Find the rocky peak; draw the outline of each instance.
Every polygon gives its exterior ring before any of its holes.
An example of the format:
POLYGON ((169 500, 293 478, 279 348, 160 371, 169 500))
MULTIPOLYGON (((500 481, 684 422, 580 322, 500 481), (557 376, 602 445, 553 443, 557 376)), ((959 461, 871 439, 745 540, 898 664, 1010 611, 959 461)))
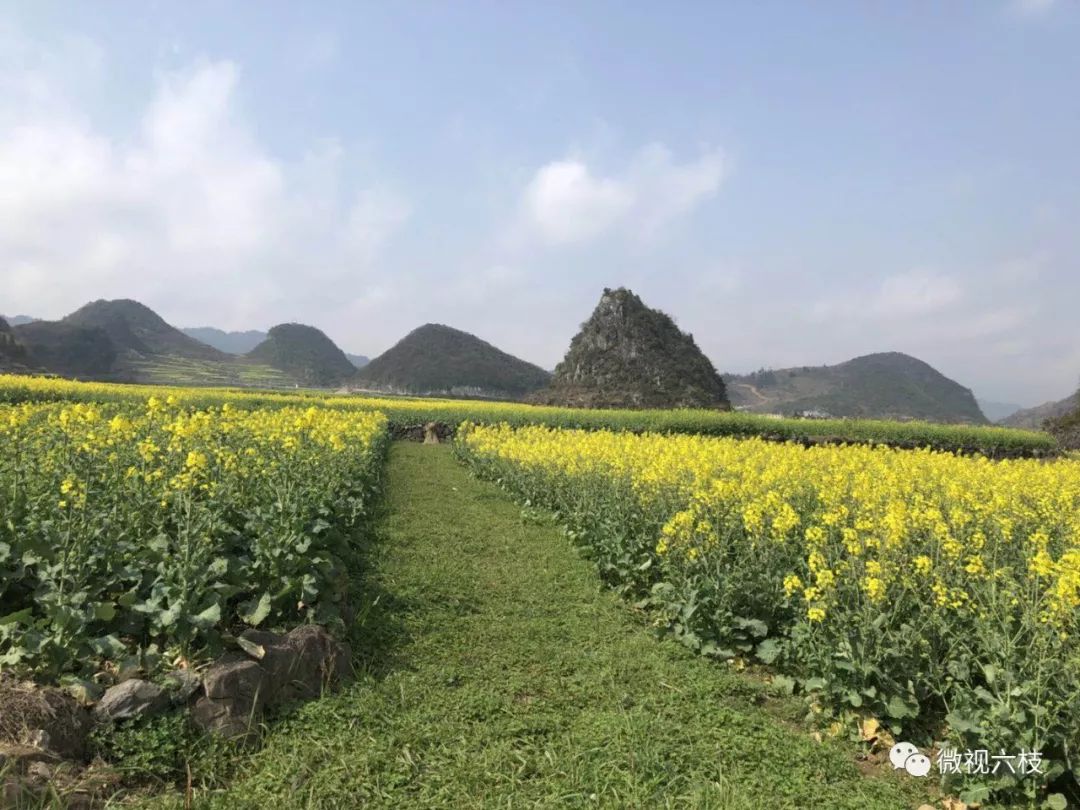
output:
POLYGON ((565 358, 556 369, 551 388, 537 397, 538 401, 589 407, 663 408, 683 407, 729 408, 723 381, 713 366, 696 345, 691 335, 681 332, 669 315, 646 306, 638 296, 627 288, 605 289, 592 314, 575 337, 565 358))

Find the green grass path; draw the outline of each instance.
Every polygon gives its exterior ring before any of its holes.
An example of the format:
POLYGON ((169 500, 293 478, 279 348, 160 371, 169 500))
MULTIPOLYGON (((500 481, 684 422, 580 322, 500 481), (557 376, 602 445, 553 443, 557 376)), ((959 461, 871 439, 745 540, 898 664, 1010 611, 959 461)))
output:
POLYGON ((305 706, 270 732, 262 749, 241 766, 239 777, 226 793, 200 797, 195 806, 280 808, 285 807, 513 807, 904 808, 918 805, 912 778, 867 778, 857 772, 849 745, 816 742, 782 718, 793 707, 773 704, 759 683, 657 638, 614 595, 601 589, 597 575, 553 525, 523 519, 522 511, 494 486, 471 478, 445 447, 395 443, 389 459, 387 505, 380 538, 371 553, 369 590, 378 600, 363 622, 367 671, 346 691, 305 706))

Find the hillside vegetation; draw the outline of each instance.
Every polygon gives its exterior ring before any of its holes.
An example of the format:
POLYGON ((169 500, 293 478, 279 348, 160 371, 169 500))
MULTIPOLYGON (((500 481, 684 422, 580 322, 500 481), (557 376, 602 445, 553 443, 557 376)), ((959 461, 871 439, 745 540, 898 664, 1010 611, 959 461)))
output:
POLYGON ((515 357, 471 334, 440 324, 427 324, 414 330, 386 352, 372 360, 356 377, 361 386, 402 393, 518 398, 547 384, 550 374, 539 367, 515 357))
POLYGON ((835 417, 909 420, 914 419, 948 423, 986 424, 988 420, 981 411, 971 391, 945 376, 923 361, 900 352, 889 352, 863 356, 834 366, 827 366, 765 370, 749 375, 728 375, 726 379, 733 404, 740 409, 764 413, 794 414, 817 411, 835 417))
POLYGON ((595 310, 572 341, 564 360, 557 366, 549 388, 533 396, 532 401, 545 404, 595 408, 730 408, 724 382, 689 334, 680 331, 669 315, 647 307, 630 289, 605 289, 595 310))
POLYGON ((148 307, 131 300, 99 300, 86 305, 59 321, 28 320, 10 330, 13 338, 24 347, 27 366, 54 374, 80 379, 140 383, 213 386, 293 387, 298 384, 297 378, 270 364, 228 354, 201 342, 170 325, 148 307))
POLYGON ((342 351, 322 332, 314 327, 293 323, 276 325, 269 330, 267 339, 248 354, 248 358, 267 364, 288 374, 306 385, 317 386, 337 385, 351 378, 356 372, 356 368, 342 351))
POLYGON ((1000 421, 999 424, 1006 426, 1035 430, 1043 429, 1048 422, 1066 416, 1077 407, 1077 394, 1060 400, 1048 402, 1038 406, 1017 411, 1000 421))
POLYGON ((23 368, 27 360, 25 347, 17 341, 8 322, 0 316, 0 370, 17 370, 23 368))

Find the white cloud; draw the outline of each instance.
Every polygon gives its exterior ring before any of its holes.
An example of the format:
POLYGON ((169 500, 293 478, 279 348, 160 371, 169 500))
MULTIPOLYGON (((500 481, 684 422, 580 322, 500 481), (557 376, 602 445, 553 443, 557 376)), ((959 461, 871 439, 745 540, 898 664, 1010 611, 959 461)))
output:
POLYGON ((671 152, 659 143, 642 148, 620 176, 600 177, 582 159, 570 158, 551 162, 538 169, 524 190, 521 217, 514 227, 514 241, 559 246, 589 242, 620 228, 626 229, 637 238, 653 239, 667 224, 687 215, 717 192, 724 175, 724 161, 719 151, 708 151, 696 160, 680 164, 674 162, 671 152))
POLYGON ((565 244, 586 240, 604 231, 630 208, 634 200, 633 192, 625 184, 615 180, 594 178, 584 163, 572 159, 550 163, 539 170, 525 191, 525 210, 542 239, 551 244, 565 244))
POLYGON ((135 297, 157 306, 175 323, 216 321, 220 325, 270 325, 271 319, 301 316, 303 302, 344 307, 388 242, 410 215, 410 205, 399 193, 377 184, 344 193, 337 187, 344 151, 336 142, 321 143, 300 162, 292 165, 268 153, 238 111, 236 97, 241 74, 234 62, 204 61, 157 77, 156 89, 132 131, 118 135, 95 128, 57 81, 56 70, 13 70, 0 61, 0 87, 31 87, 35 92, 0 97, 0 268, 0 298, 7 307, 55 318, 96 297, 135 297), (312 285, 311 280, 346 282, 331 294, 325 285, 312 285), (47 103, 27 103, 28 98, 46 99, 47 103))

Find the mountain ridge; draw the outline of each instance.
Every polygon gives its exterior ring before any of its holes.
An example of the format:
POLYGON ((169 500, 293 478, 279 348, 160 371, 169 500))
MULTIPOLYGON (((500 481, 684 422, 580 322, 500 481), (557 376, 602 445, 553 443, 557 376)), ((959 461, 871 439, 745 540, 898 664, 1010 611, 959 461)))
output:
POLYGON ((988 424, 988 420, 979 407, 971 390, 950 379, 922 360, 901 352, 880 352, 857 357, 836 365, 763 370, 747 375, 725 375, 733 403, 742 410, 767 413, 819 413, 837 417, 870 418, 909 420, 914 419, 951 423, 988 424))

